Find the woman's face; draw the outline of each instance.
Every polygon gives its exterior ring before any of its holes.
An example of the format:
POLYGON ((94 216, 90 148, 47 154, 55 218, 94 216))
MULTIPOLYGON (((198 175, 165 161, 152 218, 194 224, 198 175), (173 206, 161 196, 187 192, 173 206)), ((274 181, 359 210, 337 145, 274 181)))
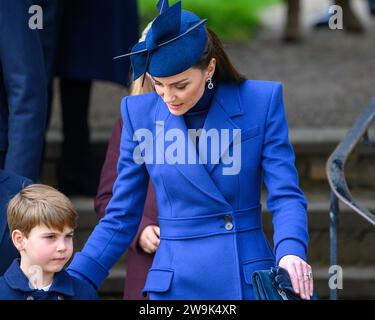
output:
POLYGON ((183 115, 195 105, 203 95, 205 89, 205 85, 208 78, 212 77, 215 69, 215 59, 212 59, 208 67, 204 70, 194 68, 190 68, 179 74, 168 77, 152 77, 157 94, 163 99, 171 113, 177 116, 183 115))

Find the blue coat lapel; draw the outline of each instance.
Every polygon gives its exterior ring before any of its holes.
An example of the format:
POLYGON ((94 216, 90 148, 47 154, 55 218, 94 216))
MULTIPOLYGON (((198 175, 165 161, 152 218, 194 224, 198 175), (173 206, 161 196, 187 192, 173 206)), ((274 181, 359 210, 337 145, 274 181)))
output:
POLYGON ((243 114, 239 93, 238 85, 224 84, 220 84, 214 98, 205 122, 204 127, 207 133, 211 129, 216 129, 220 133, 222 129, 229 129, 229 143, 223 148, 220 147, 219 159, 212 159, 205 166, 210 174, 232 144, 238 133, 233 135, 233 129, 241 129, 233 122, 232 118, 243 114))
MULTIPOLYGON (((161 126, 164 125, 164 133, 168 132, 168 130, 177 129, 181 130, 184 134, 186 159, 185 164, 174 164, 173 167, 177 169, 181 174, 204 194, 228 206, 228 203, 211 178, 204 165, 200 164, 196 161, 192 164, 188 164, 188 155, 193 155, 197 160, 197 155, 196 148, 192 140, 188 135, 188 131, 183 116, 175 116, 170 113, 165 103, 159 97, 155 118, 156 130, 155 139, 160 138, 161 131, 161 126)), ((156 148, 156 144, 154 140, 155 151, 159 153, 159 156, 163 156, 160 152, 164 152, 164 148, 156 148)))

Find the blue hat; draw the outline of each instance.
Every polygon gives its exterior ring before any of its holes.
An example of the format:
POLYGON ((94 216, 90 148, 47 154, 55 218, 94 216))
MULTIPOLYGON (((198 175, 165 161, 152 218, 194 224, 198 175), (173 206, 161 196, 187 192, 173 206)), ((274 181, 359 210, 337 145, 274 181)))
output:
POLYGON ((182 10, 180 1, 169 7, 168 0, 159 0, 158 4, 159 14, 152 24, 147 34, 145 41, 140 42, 135 45, 130 53, 116 57, 115 58, 130 56, 132 67, 134 74, 134 80, 138 79, 142 74, 148 73, 153 76, 160 77, 168 77, 183 72, 198 62, 204 51, 207 37, 204 25, 206 19, 202 20, 190 11, 182 10))

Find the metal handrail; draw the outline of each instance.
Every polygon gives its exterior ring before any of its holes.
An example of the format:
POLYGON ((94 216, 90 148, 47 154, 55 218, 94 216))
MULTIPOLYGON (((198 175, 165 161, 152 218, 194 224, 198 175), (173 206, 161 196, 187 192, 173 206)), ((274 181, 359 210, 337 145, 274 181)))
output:
MULTIPOLYGON (((345 177, 344 169, 346 161, 357 144, 363 139, 363 143, 368 146, 375 146, 375 143, 369 140, 368 129, 375 118, 375 98, 373 98, 366 107, 357 119, 346 135, 328 159, 326 168, 328 179, 331 189, 330 220, 330 261, 331 265, 337 265, 337 234, 339 207, 339 199, 363 218, 375 226, 375 215, 355 201, 352 196, 347 185, 345 177)), ((337 289, 330 289, 330 299, 337 300, 337 289)))

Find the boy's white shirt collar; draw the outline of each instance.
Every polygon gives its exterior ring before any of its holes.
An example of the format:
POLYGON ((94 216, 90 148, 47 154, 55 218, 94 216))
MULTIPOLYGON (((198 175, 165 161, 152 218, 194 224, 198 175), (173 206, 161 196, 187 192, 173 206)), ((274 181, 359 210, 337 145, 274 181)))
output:
POLYGON ((52 284, 52 281, 50 284, 44 287, 40 288, 40 290, 46 291, 50 291, 49 290, 52 284))
POLYGON ((52 284, 53 280, 49 285, 39 288, 34 287, 29 281, 29 285, 30 289, 34 289, 46 291, 50 291, 49 290, 52 285, 52 284))

